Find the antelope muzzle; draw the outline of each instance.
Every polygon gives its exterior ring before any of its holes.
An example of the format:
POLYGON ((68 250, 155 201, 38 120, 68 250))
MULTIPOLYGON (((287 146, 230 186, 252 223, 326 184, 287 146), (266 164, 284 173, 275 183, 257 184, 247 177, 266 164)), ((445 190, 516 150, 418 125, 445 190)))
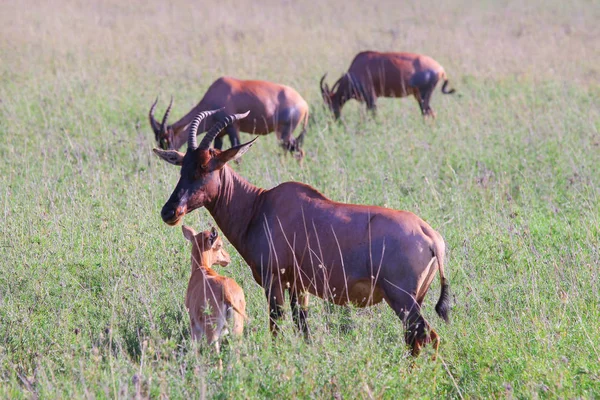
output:
POLYGON ((163 207, 161 211, 161 217, 165 223, 171 226, 177 225, 181 220, 187 211, 186 206, 175 206, 167 202, 163 207))

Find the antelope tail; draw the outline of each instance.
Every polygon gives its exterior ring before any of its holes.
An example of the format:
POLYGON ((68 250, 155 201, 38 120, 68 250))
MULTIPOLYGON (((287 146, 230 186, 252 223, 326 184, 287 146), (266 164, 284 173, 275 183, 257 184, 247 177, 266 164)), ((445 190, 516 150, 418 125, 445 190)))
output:
POLYGON ((245 320, 248 320, 248 317, 243 310, 241 310, 236 306, 232 296, 231 295, 231 294, 227 289, 224 293, 224 299, 227 304, 236 312, 242 316, 245 320))
POLYGON ((302 128, 301 132, 296 139, 298 147, 302 147, 304 140, 309 119, 309 112, 307 112, 304 117, 302 123, 302 128))
POLYGON ((249 319, 247 315, 246 315, 244 311, 240 310, 233 304, 231 304, 232 309, 239 314, 245 319, 243 320, 247 320, 249 319))
POLYGON ((456 89, 452 88, 448 90, 447 88, 449 81, 445 76, 445 73, 444 76, 444 82, 442 86, 441 90, 443 94, 451 94, 455 92, 455 90, 456 89))
POLYGON ((435 307, 436 312, 444 321, 449 322, 450 301, 449 286, 444 270, 445 246, 443 239, 435 241, 432 249, 436 258, 440 275, 441 291, 439 299, 435 307))

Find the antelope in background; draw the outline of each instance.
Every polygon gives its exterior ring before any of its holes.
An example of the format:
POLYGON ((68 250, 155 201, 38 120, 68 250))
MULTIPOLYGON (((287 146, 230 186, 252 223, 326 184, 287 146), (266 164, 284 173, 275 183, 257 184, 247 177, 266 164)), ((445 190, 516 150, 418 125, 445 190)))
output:
POLYGON ((200 102, 189 112, 183 117, 172 125, 166 125, 172 105, 172 99, 160 124, 154 117, 154 112, 158 99, 153 104, 149 113, 149 120, 159 147, 166 150, 178 149, 187 141, 187 133, 186 129, 197 114, 202 111, 221 109, 207 119, 199 131, 206 131, 205 127, 212 126, 227 115, 249 111, 249 118, 227 126, 225 131, 217 135, 214 145, 216 149, 221 149, 223 144, 223 137, 227 132, 232 148, 240 144, 239 131, 253 134, 264 135, 275 131, 282 147, 293 154, 298 160, 304 156, 304 152, 301 148, 306 130, 309 114, 309 109, 306 102, 297 91, 290 87, 265 81, 251 80, 241 80, 229 77, 221 77, 211 85, 200 102), (302 122, 302 133, 296 138, 292 137, 293 131, 302 122))
MULTIPOLYGON (((192 340, 199 341, 204 335, 209 344, 214 345, 218 355, 220 348, 219 342, 221 337, 228 333, 227 324, 228 320, 232 320, 232 334, 240 338, 243 332, 246 305, 243 290, 233 279, 221 276, 210 267, 214 265, 226 266, 231 262, 230 257, 223 247, 222 241, 214 227, 209 231, 205 231, 197 234, 192 228, 182 225, 183 236, 192 243, 192 255, 191 259, 192 271, 186 294, 185 305, 189 313, 192 340)), ((219 359, 219 366, 221 369, 222 363, 219 359)))
POLYGON ((358 53, 352 62, 348 71, 337 80, 331 90, 325 82, 326 74, 320 79, 320 89, 325 102, 333 113, 336 120, 340 118, 342 106, 349 100, 354 99, 366 103, 366 109, 376 113, 376 97, 402 97, 413 95, 419 104, 423 116, 430 116, 435 118, 435 114, 430 105, 431 96, 438 82, 442 79, 443 83, 441 90, 444 94, 455 93, 454 89, 447 90, 448 80, 443 67, 437 62, 428 56, 410 53, 384 53, 372 51, 358 53))
POLYGON ((441 293, 435 309, 444 320, 448 321, 449 305, 449 288, 444 271, 445 245, 443 238, 424 221, 413 213, 372 206, 347 204, 331 201, 310 186, 296 182, 287 182, 267 190, 252 185, 226 164, 247 152, 256 139, 224 151, 210 148, 211 142, 225 126, 245 117, 248 113, 229 116, 210 128, 198 146, 196 139, 198 126, 207 113, 198 114, 190 126, 187 152, 153 149, 159 157, 172 164, 181 166, 180 179, 161 211, 162 220, 171 226, 179 223, 184 215, 200 207, 206 207, 224 234, 248 264, 257 283, 263 287, 269 303, 271 332, 277 336, 278 321, 283 315, 284 291, 288 290, 294 320, 300 330, 308 337, 307 314, 307 292, 339 305, 352 303, 360 307, 369 306, 385 300, 405 325, 405 342, 412 347, 412 355, 418 355, 423 345, 432 341, 437 354, 440 339, 421 314, 421 304, 438 269, 440 273, 441 293))

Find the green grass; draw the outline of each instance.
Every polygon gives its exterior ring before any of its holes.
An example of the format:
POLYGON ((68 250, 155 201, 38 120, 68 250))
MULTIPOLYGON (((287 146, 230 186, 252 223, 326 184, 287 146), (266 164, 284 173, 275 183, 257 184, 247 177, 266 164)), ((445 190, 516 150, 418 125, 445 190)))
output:
MULTIPOLYGON (((225 2, 221 6, 109 1, 91 5, 75 2, 6 5, 0 16, 0 351, 0 398, 117 397, 149 396, 231 398, 378 398, 600 397, 600 94, 599 7, 594 2, 484 3, 458 0, 444 5, 427 1, 404 7, 392 2, 369 6, 365 3, 225 2), (307 155, 303 167, 280 153, 274 135, 262 137, 235 169, 256 185, 267 188, 291 179, 309 183, 334 200, 412 210, 441 232, 447 243, 452 299, 451 324, 445 325, 432 311, 440 289, 436 278, 425 301, 424 314, 443 339, 439 360, 432 363, 429 350, 413 363, 403 343, 402 325, 387 305, 346 311, 311 297, 309 320, 315 342, 306 345, 293 326, 288 308, 282 338, 273 343, 268 331, 266 300, 236 250, 227 244, 233 262, 219 272, 235 278, 245 291, 250 319, 242 342, 225 347, 223 373, 218 373, 216 355, 191 343, 183 301, 189 273, 190 249, 179 228, 170 228, 160 220, 160 210, 178 180, 178 170, 152 156, 153 137, 145 115, 156 94, 160 94, 160 113, 174 93, 173 121, 192 108, 212 81, 223 74, 276 81, 294 86, 310 104, 312 117, 305 143, 307 155), (317 81, 327 70, 331 81, 347 68, 354 53, 365 48, 418 51, 439 59, 459 93, 454 96, 433 95, 437 121, 423 123, 414 99, 380 99, 378 118, 369 119, 360 105, 350 102, 343 110, 345 125, 333 123, 322 105, 317 81)), ((184 218, 197 230, 207 229, 214 221, 204 209, 184 218)))

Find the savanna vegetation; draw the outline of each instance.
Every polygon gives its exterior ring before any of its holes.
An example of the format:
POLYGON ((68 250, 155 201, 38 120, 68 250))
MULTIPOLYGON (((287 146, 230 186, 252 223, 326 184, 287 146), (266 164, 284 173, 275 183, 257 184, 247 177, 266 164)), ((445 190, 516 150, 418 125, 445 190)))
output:
MULTIPOLYGON (((3 3, 0 15, 0 398, 129 398, 133 397, 210 398, 595 398, 600 396, 600 6, 597 1, 454 1, 382 2, 347 1, 309 2, 272 0, 211 2, 28 0, 3 3), (233 263, 218 272, 236 279, 245 291, 249 318, 242 343, 225 347, 222 373, 214 353, 191 342, 184 296, 190 269, 190 247, 179 229, 164 225, 159 212, 178 180, 178 170, 153 156, 154 139, 146 114, 157 94, 159 115, 174 95, 173 121, 197 103, 209 85, 220 75, 275 81, 292 86, 309 102, 311 113, 303 166, 281 152, 274 135, 262 136, 234 169, 253 183, 267 189, 290 179, 308 183, 333 200, 411 210, 444 235, 448 250, 446 265, 452 292, 451 324, 445 324, 433 311, 440 284, 436 278, 424 303, 424 315, 442 338, 438 361, 432 361, 430 348, 414 361, 404 346, 402 324, 386 304, 347 311, 312 297, 309 319, 314 341, 306 343, 294 327, 288 310, 280 339, 271 341, 265 296, 235 249, 226 242, 233 263), (317 81, 327 71, 330 81, 344 72, 355 54, 364 49, 417 52, 430 55, 443 65, 457 93, 449 97, 436 92, 431 102, 438 119, 423 121, 415 99, 379 99, 377 117, 372 119, 356 101, 344 107, 343 123, 334 123, 322 100, 317 81)), ((201 232, 214 222, 203 208, 186 216, 184 222, 201 232)))

